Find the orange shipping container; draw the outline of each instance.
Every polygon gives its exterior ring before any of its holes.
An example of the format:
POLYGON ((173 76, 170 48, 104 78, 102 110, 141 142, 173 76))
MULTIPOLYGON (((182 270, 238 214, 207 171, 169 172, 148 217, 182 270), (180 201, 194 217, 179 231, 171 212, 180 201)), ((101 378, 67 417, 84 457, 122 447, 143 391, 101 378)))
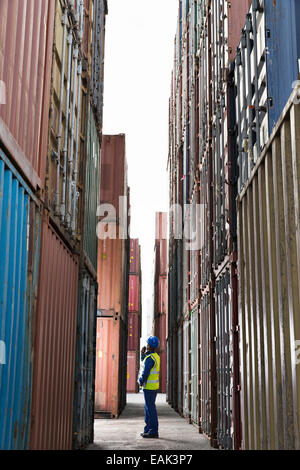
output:
POLYGON ((125 240, 112 240, 98 240, 98 313, 102 316, 112 316, 115 312, 124 318, 125 317, 126 307, 125 303, 127 286, 126 285, 126 267, 127 257, 125 240))
POLYGON ((122 397, 126 391, 126 356, 124 357, 126 353, 122 339, 124 332, 124 328, 122 320, 116 317, 110 318, 104 318, 98 317, 97 322, 96 359, 95 397, 95 414, 103 414, 113 418, 118 417, 125 405, 122 397))

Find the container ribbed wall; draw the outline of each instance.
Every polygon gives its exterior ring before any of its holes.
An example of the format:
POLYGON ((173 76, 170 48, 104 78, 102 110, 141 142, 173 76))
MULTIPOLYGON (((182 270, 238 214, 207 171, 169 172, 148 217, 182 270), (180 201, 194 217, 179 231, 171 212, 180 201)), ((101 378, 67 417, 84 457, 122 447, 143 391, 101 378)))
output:
POLYGON ((30 419, 32 380, 32 332, 34 328, 40 245, 40 232, 41 220, 38 202, 26 184, 1 150, 0 152, 0 291, 0 399, 1 403, 0 428, 0 449, 13 450, 22 450, 27 448, 30 430, 30 419))
POLYGON ((46 215, 43 220, 42 231, 40 266, 40 277, 34 347, 33 389, 30 449, 63 449, 67 450, 72 448, 72 436, 73 414, 75 350, 78 294, 78 265, 77 258, 73 256, 61 239, 49 224, 46 215))
POLYGON ((50 89, 52 51, 55 1, 40 0, 39 2, 28 0, 25 6, 23 0, 2 0, 0 6, 0 80, 5 84, 5 103, 0 105, 0 138, 11 153, 11 157, 35 189, 44 187, 45 178, 50 89))
POLYGON ((299 137, 300 109, 296 92, 291 98, 272 135, 271 139, 256 165, 249 181, 238 199, 239 243, 239 274, 240 278, 239 317, 241 333, 242 409, 243 435, 243 449, 299 449, 300 409, 300 369, 297 357, 297 347, 300 336, 299 310, 300 270, 300 222, 299 218, 300 174, 299 158, 300 146, 299 137))

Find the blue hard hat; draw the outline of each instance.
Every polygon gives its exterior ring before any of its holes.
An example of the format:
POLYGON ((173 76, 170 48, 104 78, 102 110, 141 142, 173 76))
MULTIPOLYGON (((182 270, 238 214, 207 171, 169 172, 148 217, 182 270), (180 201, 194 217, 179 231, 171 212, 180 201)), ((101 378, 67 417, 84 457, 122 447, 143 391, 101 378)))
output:
POLYGON ((156 349, 154 348, 158 348, 160 343, 158 338, 155 336, 152 336, 148 337, 148 338, 146 342, 149 344, 150 347, 156 349))

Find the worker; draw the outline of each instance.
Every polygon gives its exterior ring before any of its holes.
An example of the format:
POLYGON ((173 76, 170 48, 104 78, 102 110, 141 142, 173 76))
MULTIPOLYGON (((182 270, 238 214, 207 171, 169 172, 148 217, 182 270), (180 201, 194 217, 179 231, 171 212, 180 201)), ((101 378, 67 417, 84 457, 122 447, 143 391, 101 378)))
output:
POLYGON ((145 404, 145 421, 146 425, 144 428, 144 432, 140 434, 144 438, 158 438, 158 420, 157 411, 155 403, 159 387, 160 357, 155 351, 159 346, 159 339, 155 336, 151 336, 146 340, 147 346, 142 349, 141 354, 142 365, 141 372, 139 379, 139 384, 143 389, 145 404))

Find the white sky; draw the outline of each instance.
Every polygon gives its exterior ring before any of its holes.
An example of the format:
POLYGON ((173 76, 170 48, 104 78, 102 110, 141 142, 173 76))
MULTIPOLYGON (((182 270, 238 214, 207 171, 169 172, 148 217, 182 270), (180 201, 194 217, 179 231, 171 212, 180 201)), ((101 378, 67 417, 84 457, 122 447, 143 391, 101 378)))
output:
POLYGON ((155 229, 155 211, 168 211, 168 176, 166 171, 168 154, 168 109, 174 53, 174 42, 178 9, 178 0, 108 0, 108 13, 106 27, 106 41, 104 91, 104 113, 103 134, 126 133, 126 152, 128 167, 128 181, 131 191, 131 237, 140 239, 142 249, 143 295, 143 338, 147 335, 145 316, 148 312, 153 289, 152 280, 155 229))

